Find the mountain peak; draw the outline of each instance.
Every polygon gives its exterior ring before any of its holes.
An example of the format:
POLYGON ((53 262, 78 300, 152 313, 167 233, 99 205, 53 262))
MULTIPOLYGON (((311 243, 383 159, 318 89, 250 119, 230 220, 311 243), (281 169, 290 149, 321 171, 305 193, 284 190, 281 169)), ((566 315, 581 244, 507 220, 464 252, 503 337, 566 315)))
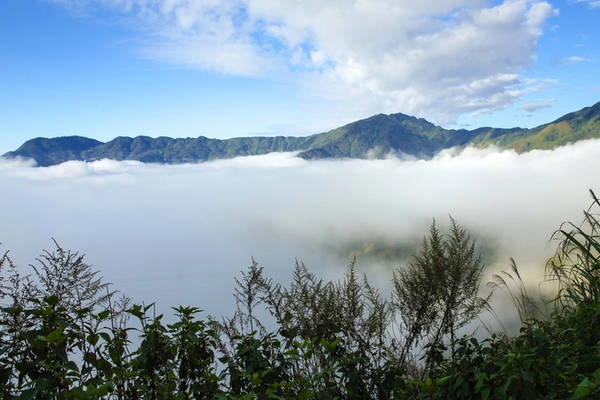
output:
POLYGON ((47 138, 39 137, 27 141, 16 150, 12 152, 6 153, 3 157, 9 158, 18 156, 35 159, 38 166, 47 166, 52 165, 69 160, 83 160, 80 156, 82 152, 102 144, 100 141, 82 136, 71 135, 73 136, 64 136, 53 138, 47 138))
POLYGON ((406 154, 420 158, 428 158, 449 147, 472 145, 479 146, 493 145, 525 151, 537 148, 552 148, 582 139, 600 137, 600 102, 594 105, 566 115, 550 123, 531 129, 520 129, 479 128, 474 130, 447 130, 424 119, 400 113, 388 114, 378 114, 345 125, 327 132, 303 137, 245 137, 222 140, 203 137, 193 138, 181 138, 138 136, 133 138, 121 136, 105 143, 81 136, 66 136, 54 138, 37 138, 29 140, 16 150, 5 154, 4 158, 23 157, 34 158, 39 166, 48 166, 71 160, 91 161, 106 158, 118 160, 135 160, 158 163, 186 163, 241 156, 265 154, 271 152, 298 152, 298 156, 306 159, 329 158, 382 158, 392 154, 406 154))

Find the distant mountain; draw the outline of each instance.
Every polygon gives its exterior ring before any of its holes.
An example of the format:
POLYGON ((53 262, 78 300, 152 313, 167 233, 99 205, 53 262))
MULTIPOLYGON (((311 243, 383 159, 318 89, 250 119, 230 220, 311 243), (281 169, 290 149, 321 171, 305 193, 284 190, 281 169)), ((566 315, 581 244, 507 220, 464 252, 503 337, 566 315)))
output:
POLYGON ((476 139, 481 139, 479 145, 492 143, 504 148, 511 148, 521 152, 537 149, 551 149, 581 140, 600 137, 600 102, 592 106, 584 108, 578 111, 570 113, 550 123, 542 125, 532 129, 523 130, 519 130, 507 135, 500 135, 496 137, 489 137, 481 136, 476 139))
POLYGON ((531 129, 514 128, 506 129, 486 127, 473 130, 447 130, 421 119, 399 113, 390 115, 380 114, 326 132, 305 137, 245 137, 222 140, 203 137, 194 138, 146 137, 118 137, 106 143, 79 136, 71 136, 55 138, 38 138, 27 141, 16 150, 3 154, 5 158, 21 157, 34 159, 39 166, 49 166, 72 160, 92 161, 101 159, 130 160, 158 163, 179 163, 198 162, 232 157, 294 151, 299 152, 298 156, 307 159, 336 158, 383 158, 391 154, 399 154, 428 159, 445 148, 472 145, 482 147, 493 144, 502 148, 511 148, 520 152, 535 149, 549 149, 580 140, 600 137, 600 102, 592 106, 566 115, 550 123, 531 129))
POLYGON ((147 136, 127 137, 118 137, 105 143, 90 139, 78 136, 70 136, 50 139, 44 138, 38 138, 29 140, 16 150, 6 153, 1 157, 10 158, 21 157, 34 159, 38 166, 49 166, 72 160, 93 161, 102 159, 125 160, 135 160, 150 163, 189 163, 241 156, 266 154, 272 152, 281 152, 298 151, 308 148, 305 143, 309 138, 295 137, 259 137, 237 138, 222 140, 203 137, 193 138, 176 138, 164 137, 152 138, 147 136), (82 143, 88 144, 82 147, 82 143))
POLYGON ((103 144, 102 142, 96 140, 78 136, 69 136, 71 137, 45 138, 38 138, 27 141, 14 152, 8 152, 2 156, 6 158, 12 158, 17 156, 34 159, 39 166, 45 166, 57 164, 70 160, 83 160, 81 154, 88 150, 103 144))

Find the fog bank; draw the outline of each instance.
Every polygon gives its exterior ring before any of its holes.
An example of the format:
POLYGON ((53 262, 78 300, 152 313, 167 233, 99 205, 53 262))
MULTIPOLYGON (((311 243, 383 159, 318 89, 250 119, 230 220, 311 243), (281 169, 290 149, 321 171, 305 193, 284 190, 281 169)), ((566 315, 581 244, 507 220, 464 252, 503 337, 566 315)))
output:
POLYGON ((119 290, 141 302, 157 301, 162 308, 191 303, 213 314, 228 312, 232 306, 233 277, 247 266, 253 256, 275 280, 286 281, 297 259, 305 262, 309 268, 329 278, 339 278, 353 255, 358 255, 358 266, 380 285, 387 285, 393 268, 407 262, 435 218, 441 227, 447 226, 449 214, 476 236, 490 269, 508 268, 508 257, 514 257, 531 283, 542 280, 544 262, 556 246, 548 240, 563 220, 580 221, 581 211, 590 204, 588 189, 599 189, 596 166, 600 150, 600 140, 581 142, 552 151, 535 151, 520 155, 510 151, 470 149, 444 152, 429 161, 376 160, 305 161, 286 153, 184 165, 158 165, 104 160, 91 163, 73 162, 39 169, 26 162, 0 162, 0 184, 3 189, 0 211, 2 249, 9 249, 14 260, 23 266, 33 261, 43 248, 52 248, 51 237, 66 248, 81 251, 95 268, 119 290))

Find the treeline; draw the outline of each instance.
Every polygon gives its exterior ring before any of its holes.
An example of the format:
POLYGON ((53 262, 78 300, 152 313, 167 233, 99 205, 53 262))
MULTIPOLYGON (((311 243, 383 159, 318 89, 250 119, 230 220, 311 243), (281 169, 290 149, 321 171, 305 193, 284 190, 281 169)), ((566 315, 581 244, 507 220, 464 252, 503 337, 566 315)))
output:
POLYGON ((599 398, 600 389, 600 224, 594 211, 600 204, 596 196, 581 225, 565 224, 555 233, 560 245, 547 266, 548 275, 559 287, 552 314, 542 319, 535 316, 533 300, 529 297, 514 263, 512 271, 495 276, 495 284, 511 297, 523 325, 518 335, 491 332, 485 340, 459 334, 489 307, 489 299, 480 297, 483 265, 471 236, 453 220, 446 234, 433 224, 412 264, 393 271, 391 293, 385 296, 350 264, 344 278, 335 282, 322 280, 301 263, 295 265, 291 282, 285 286, 272 281, 255 261, 236 279, 234 315, 220 320, 203 316, 199 307, 173 307, 174 322, 166 323, 152 305, 137 305, 112 290, 78 253, 66 250, 55 242, 55 250, 42 252, 28 275, 21 275, 6 252, 0 260, 0 399, 416 399, 505 399, 516 398, 561 399, 599 398))

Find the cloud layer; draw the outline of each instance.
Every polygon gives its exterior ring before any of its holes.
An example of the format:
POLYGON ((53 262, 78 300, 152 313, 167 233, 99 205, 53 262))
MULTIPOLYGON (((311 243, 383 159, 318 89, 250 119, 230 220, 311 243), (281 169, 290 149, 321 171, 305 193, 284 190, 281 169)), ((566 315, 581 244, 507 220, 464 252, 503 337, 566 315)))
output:
MULTIPOLYGON (((596 171, 592 169, 600 149, 600 141, 586 141, 552 151, 536 151, 521 155, 508 151, 468 149, 460 153, 448 151, 429 161, 374 160, 324 161, 307 162, 286 153, 189 165, 168 166, 104 160, 92 163, 70 162, 47 168, 35 168, 25 163, 0 163, 0 184, 4 193, 0 210, 2 248, 9 249, 19 265, 26 265, 55 238, 65 247, 87 253, 87 259, 118 289, 140 301, 157 301, 163 309, 180 304, 194 304, 214 314, 228 312, 232 305, 233 277, 255 257, 269 275, 285 283, 296 259, 302 260, 313 270, 328 278, 339 278, 350 260, 353 246, 377 242, 410 249, 422 239, 434 217, 443 228, 451 215, 476 236, 484 249, 492 250, 486 257, 491 271, 508 267, 508 257, 514 257, 532 284, 543 278, 543 263, 555 246, 547 240, 563 220, 577 221, 589 202, 588 189, 599 191, 596 171)), ((388 285, 392 268, 405 261, 380 261, 359 257, 358 264, 380 287, 388 285)))
POLYGON ((339 102, 341 108, 353 107, 355 112, 364 115, 380 112, 402 112, 426 117, 437 123, 450 123, 461 113, 483 113, 505 108, 517 101, 528 91, 536 89, 521 74, 535 60, 537 43, 547 20, 558 13, 548 2, 536 0, 508 0, 495 5, 479 0, 429 0, 423 1, 371 0, 294 1, 230 0, 53 0, 58 3, 89 15, 99 15, 98 8, 109 7, 126 24, 139 32, 139 46, 145 56, 178 64, 234 75, 272 77, 301 81, 323 97, 339 102))

